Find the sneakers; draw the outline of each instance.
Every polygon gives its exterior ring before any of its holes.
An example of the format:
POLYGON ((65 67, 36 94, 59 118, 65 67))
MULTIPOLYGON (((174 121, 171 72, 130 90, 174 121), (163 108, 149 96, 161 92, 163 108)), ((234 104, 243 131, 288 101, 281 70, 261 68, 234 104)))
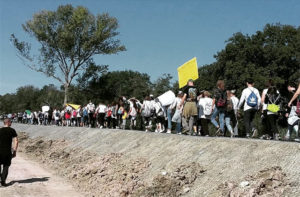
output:
POLYGON ((274 134, 274 140, 278 141, 279 139, 280 141, 279 135, 280 134, 274 134))
POLYGON ((294 141, 296 142, 300 142, 300 138, 295 138, 294 141))
POLYGON ((3 187, 7 187, 9 185, 4 182, 1 182, 1 184, 3 187))
POLYGON ((250 138, 250 134, 248 132, 246 135, 246 138, 250 138))
POLYGON ((257 138, 258 132, 258 130, 256 129, 253 130, 252 138, 257 138))
POLYGON ((235 136, 233 132, 234 131, 230 131, 230 135, 232 135, 229 137, 233 138, 235 136))
POLYGON ((219 136, 221 131, 221 130, 222 129, 218 128, 215 134, 217 136, 219 136))
POLYGON ((171 130, 169 128, 166 133, 169 134, 171 134, 171 130))

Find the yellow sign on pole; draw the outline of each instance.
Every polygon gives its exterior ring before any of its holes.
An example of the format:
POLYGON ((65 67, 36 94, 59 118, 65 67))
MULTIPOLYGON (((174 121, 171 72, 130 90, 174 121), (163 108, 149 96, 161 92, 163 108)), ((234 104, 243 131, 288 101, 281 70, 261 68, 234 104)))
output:
POLYGON ((179 88, 181 88, 187 85, 188 80, 191 79, 195 80, 198 79, 198 70, 196 57, 194 57, 194 58, 185 63, 181 66, 177 68, 178 74, 179 88))

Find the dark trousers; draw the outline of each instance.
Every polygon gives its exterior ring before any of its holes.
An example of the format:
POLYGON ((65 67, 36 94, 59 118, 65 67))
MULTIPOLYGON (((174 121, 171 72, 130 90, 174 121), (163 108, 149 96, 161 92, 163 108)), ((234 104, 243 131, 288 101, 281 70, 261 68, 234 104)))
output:
POLYGON ((268 120, 267 119, 267 110, 264 110, 263 113, 262 124, 263 130, 263 134, 265 134, 272 135, 271 128, 271 127, 268 120))
POLYGON ((94 113, 89 113, 89 123, 93 129, 95 126, 95 122, 94 113))
POLYGON ((251 129, 253 120, 254 120, 255 114, 257 110, 252 108, 253 109, 249 109, 245 111, 244 112, 244 122, 245 130, 246 134, 250 134, 251 129))
POLYGON ((202 118, 200 118, 201 126, 201 133, 203 136, 208 135, 209 135, 209 132, 208 125, 210 121, 210 119, 202 118))
POLYGON ((99 113, 98 116, 98 121, 100 125, 100 126, 104 127, 105 117, 105 113, 99 113))
POLYGON ((9 167, 11 166, 7 165, 3 164, 3 166, 1 163, 0 168, 0 173, 1 183, 6 183, 6 179, 8 175, 9 167))
POLYGON ((275 114, 270 114, 266 116, 266 117, 268 124, 270 127, 269 135, 271 135, 271 136, 278 133, 278 131, 276 121, 278 116, 275 114))

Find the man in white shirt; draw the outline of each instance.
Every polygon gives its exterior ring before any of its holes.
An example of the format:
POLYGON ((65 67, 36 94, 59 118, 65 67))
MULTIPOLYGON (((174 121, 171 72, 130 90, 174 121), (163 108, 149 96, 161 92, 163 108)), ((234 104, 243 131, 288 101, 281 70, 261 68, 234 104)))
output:
POLYGON ((90 127, 94 128, 95 126, 95 119, 94 115, 95 111, 95 106, 92 102, 91 100, 87 106, 88 113, 89 117, 89 121, 90 127))
POLYGON ((244 124, 246 133, 246 137, 249 137, 250 135, 250 131, 252 130, 251 125, 253 125, 252 123, 255 116, 256 111, 258 111, 261 102, 261 98, 259 92, 255 87, 254 89, 254 83, 252 79, 248 79, 246 83, 247 84, 247 88, 244 89, 242 93, 238 107, 240 109, 243 104, 244 104, 244 124))
POLYGON ((97 108, 96 111, 98 114, 98 120, 100 128, 103 128, 104 127, 105 117, 105 113, 107 109, 106 105, 105 105, 101 103, 100 103, 97 108))

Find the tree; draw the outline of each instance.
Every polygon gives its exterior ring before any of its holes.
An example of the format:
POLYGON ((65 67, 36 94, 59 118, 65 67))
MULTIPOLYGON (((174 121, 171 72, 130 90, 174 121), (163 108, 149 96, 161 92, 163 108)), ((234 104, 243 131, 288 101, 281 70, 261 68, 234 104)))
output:
POLYGON ((168 91, 168 90, 172 90, 173 88, 171 82, 171 81, 173 77, 169 74, 164 74, 156 80, 153 85, 153 95, 155 96, 159 96, 168 91))
POLYGON ((215 87, 216 81, 219 79, 224 79, 228 89, 237 89, 240 93, 245 86, 246 78, 253 78, 255 82, 256 87, 261 90, 265 87, 265 83, 270 77, 276 83, 281 92, 285 92, 287 81, 296 81, 297 78, 300 78, 300 27, 296 28, 289 25, 282 25, 278 24, 274 25, 267 24, 262 31, 258 31, 253 35, 245 35, 241 33, 237 33, 228 39, 225 49, 222 50, 215 55, 216 61, 215 63, 199 68, 199 74, 200 78, 197 82, 199 85, 210 90, 215 87))
MULTIPOLYGON (((138 99, 144 99, 145 96, 150 94, 152 85, 150 80, 150 76, 148 74, 142 73, 137 72, 129 70, 123 71, 102 72, 102 69, 94 72, 90 72, 89 69, 81 76, 84 77, 77 80, 80 82, 84 79, 86 83, 78 83, 79 90, 85 95, 85 99, 89 100, 91 99, 94 103, 101 102, 111 102, 120 96, 124 96, 128 98, 132 97, 136 97, 138 99)), ((75 93, 78 92, 78 88, 75 93)), ((94 71, 95 68, 91 69, 94 71)))
POLYGON ((67 103, 68 89, 74 78, 78 75, 80 71, 88 67, 93 61, 93 55, 114 54, 126 50, 125 46, 121 45, 118 39, 113 38, 120 33, 116 32, 118 26, 118 22, 116 18, 110 16, 106 13, 95 16, 90 13, 87 8, 80 6, 73 8, 72 5, 66 5, 64 6, 59 6, 56 11, 42 11, 34 15, 32 20, 27 21, 23 26, 24 31, 37 40, 40 45, 38 58, 32 55, 31 44, 17 39, 13 33, 11 36, 11 41, 17 50, 18 56, 22 59, 25 64, 35 71, 44 73, 46 76, 51 77, 59 81, 64 87, 65 94, 63 103, 67 103))

